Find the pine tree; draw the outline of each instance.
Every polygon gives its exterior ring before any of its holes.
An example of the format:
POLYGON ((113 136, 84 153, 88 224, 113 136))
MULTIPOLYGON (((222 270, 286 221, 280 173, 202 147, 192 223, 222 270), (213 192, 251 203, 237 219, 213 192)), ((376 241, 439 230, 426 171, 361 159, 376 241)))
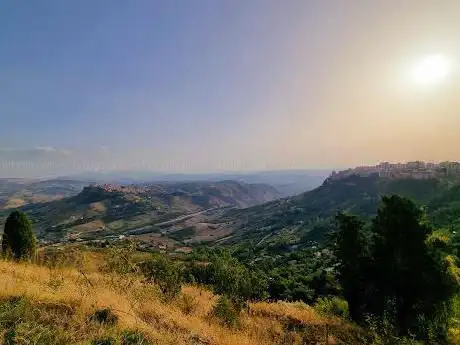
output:
POLYGON ((396 337, 413 336, 428 343, 444 343, 450 314, 450 303, 459 286, 455 260, 449 251, 451 246, 443 242, 446 236, 436 235, 428 221, 425 212, 410 200, 396 195, 382 198, 382 203, 370 227, 370 236, 366 236, 364 223, 356 217, 340 214, 337 218, 339 229, 336 238, 335 254, 338 260, 338 275, 344 296, 349 303, 351 317, 362 324, 365 315, 370 315, 382 326, 391 328, 383 332, 389 331, 396 337))
POLYGON ((9 255, 16 259, 30 259, 34 256, 36 247, 36 239, 32 229, 32 226, 30 221, 26 214, 20 211, 13 211, 6 220, 2 243, 2 250, 4 254, 9 255))

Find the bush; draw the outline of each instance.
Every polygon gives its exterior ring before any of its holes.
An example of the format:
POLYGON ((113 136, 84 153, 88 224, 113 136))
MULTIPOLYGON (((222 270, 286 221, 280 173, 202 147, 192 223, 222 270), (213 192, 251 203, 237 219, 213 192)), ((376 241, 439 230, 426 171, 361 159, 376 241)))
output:
POLYGON ((85 267, 85 258, 81 249, 81 248, 68 247, 64 248, 45 247, 38 255, 37 259, 37 263, 48 268, 53 269, 65 267, 69 267, 76 268, 82 271, 85 267))
POLYGON ((142 333, 138 331, 128 330, 129 331, 124 331, 122 335, 121 345, 150 345, 151 343, 142 333))
POLYGON ((116 273, 122 275, 124 275, 136 272, 137 268, 134 262, 133 258, 136 248, 134 243, 128 242, 125 246, 115 247, 108 249, 104 262, 103 271, 110 273, 116 273))
POLYGON ((111 326, 111 325, 115 325, 118 321, 118 316, 111 311, 110 309, 106 308, 102 309, 100 309, 95 311, 95 312, 90 318, 91 321, 94 321, 103 324, 111 326))
POLYGON ((198 305, 196 299, 192 296, 186 294, 182 294, 181 297, 178 302, 179 307, 182 311, 184 314, 189 315, 193 313, 196 309, 198 305))
POLYGON ((180 268, 173 262, 164 256, 158 256, 149 261, 142 263, 140 266, 142 274, 150 281, 157 284, 166 300, 170 300, 178 296, 181 291, 182 285, 182 276, 180 268))
POLYGON ((239 317, 240 310, 239 306, 235 304, 232 300, 222 295, 218 300, 216 304, 213 308, 211 312, 212 316, 218 319, 221 324, 226 326, 230 328, 236 328, 240 326, 240 322, 239 317))
POLYGON ((336 316, 340 317, 344 319, 348 319, 349 317, 348 305, 347 301, 338 297, 325 297, 318 299, 315 305, 315 309, 321 314, 327 316, 336 316))

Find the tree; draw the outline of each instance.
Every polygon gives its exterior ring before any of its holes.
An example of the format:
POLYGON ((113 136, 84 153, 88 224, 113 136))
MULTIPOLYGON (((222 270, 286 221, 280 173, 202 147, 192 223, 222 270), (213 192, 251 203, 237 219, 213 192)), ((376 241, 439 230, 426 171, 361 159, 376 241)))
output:
POLYGON ((334 253, 339 262, 338 269, 338 276, 343 290, 343 294, 349 305, 350 316, 357 321, 362 321, 367 303, 365 293, 369 288, 369 283, 367 279, 368 268, 370 259, 368 253, 368 243, 364 234, 364 222, 356 216, 339 213, 336 218, 337 223, 339 230, 336 235, 334 253))
POLYGON ((348 300, 351 318, 361 323, 366 315, 370 315, 382 325, 389 325, 396 337, 414 336, 418 339, 429 343, 445 341, 450 310, 450 303, 459 287, 455 260, 448 252, 452 247, 445 243, 445 237, 434 232, 428 221, 424 211, 408 199, 397 196, 382 197, 382 203, 370 227, 370 237, 365 236, 364 223, 355 217, 341 214, 337 218, 339 229, 336 240, 336 256, 339 261, 338 269, 340 282, 343 288, 344 297, 348 300))
POLYGON ((375 302, 371 311, 381 319, 386 318, 393 323, 396 333, 401 336, 416 335, 419 339, 426 340, 434 334, 437 338, 444 336, 447 319, 440 323, 439 315, 449 313, 445 310, 458 286, 454 278, 450 273, 449 269, 443 264, 443 254, 434 246, 429 245, 428 240, 433 231, 423 210, 415 205, 411 200, 397 196, 391 196, 382 198, 382 204, 372 224, 372 230, 374 237, 373 257, 374 261, 373 268, 374 275, 370 277, 377 289, 373 298, 375 302))
POLYGON ((16 259, 30 259, 34 256, 36 248, 36 239, 32 229, 31 221, 29 219, 26 214, 20 211, 13 211, 6 220, 2 243, 2 250, 4 254, 11 255, 16 259))

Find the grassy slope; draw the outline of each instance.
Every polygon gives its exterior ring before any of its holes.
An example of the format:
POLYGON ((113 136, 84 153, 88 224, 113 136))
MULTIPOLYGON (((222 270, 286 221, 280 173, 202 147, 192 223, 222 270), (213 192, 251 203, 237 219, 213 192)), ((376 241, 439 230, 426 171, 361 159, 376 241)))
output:
POLYGON ((14 335, 20 344, 90 344, 94 339, 109 336, 121 342, 125 330, 137 330, 154 344, 172 344, 179 345, 192 344, 241 345, 300 344, 301 334, 287 329, 289 325, 310 327, 310 336, 323 336, 325 323, 339 324, 338 333, 349 334, 350 326, 343 325, 336 320, 323 318, 316 313, 314 309, 303 304, 279 303, 256 303, 251 305, 249 314, 243 312, 241 329, 233 330, 222 326, 213 318, 208 315, 217 298, 211 292, 197 287, 187 286, 183 288, 183 294, 193 296, 195 303, 192 313, 187 315, 182 312, 181 299, 167 303, 161 302, 159 293, 155 286, 143 283, 139 278, 102 274, 98 272, 96 262, 93 258, 80 267, 80 272, 73 268, 51 269, 39 266, 0 261, 0 331, 5 339, 14 335), (104 326, 88 319, 96 310, 109 307, 120 318, 116 326, 104 326))

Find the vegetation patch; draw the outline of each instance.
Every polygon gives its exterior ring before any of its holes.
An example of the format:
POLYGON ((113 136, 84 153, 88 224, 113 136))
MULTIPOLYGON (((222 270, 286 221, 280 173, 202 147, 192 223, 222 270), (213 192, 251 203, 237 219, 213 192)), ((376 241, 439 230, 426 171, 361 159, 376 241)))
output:
POLYGON ((145 335, 141 332, 136 330, 127 330, 122 333, 121 340, 121 345, 150 345, 152 344, 149 339, 147 339, 145 335))
POLYGON ((169 234, 168 233, 168 237, 178 241, 181 241, 185 239, 191 238, 196 235, 197 232, 195 227, 194 226, 190 226, 173 232, 169 234))
POLYGON ((327 316, 334 316, 339 317, 343 319, 348 319, 349 317, 348 302, 340 297, 324 297, 318 299, 315 305, 315 309, 322 315, 327 316))
POLYGON ((118 321, 118 315, 114 314, 112 310, 108 308, 106 308, 102 309, 96 310, 94 314, 90 316, 90 320, 105 325, 111 326, 115 325, 118 321))
POLYGON ((230 299, 222 295, 218 300, 216 304, 211 311, 211 315, 215 318, 222 324, 230 328, 238 328, 240 325, 240 317, 239 319, 240 311, 240 307, 230 299))

